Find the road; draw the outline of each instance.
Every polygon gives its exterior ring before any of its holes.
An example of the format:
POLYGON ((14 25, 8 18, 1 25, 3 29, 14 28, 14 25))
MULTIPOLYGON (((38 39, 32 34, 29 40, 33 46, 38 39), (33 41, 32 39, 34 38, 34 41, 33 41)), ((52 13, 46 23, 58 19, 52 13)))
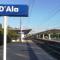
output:
MULTIPOLYGON (((41 48, 36 45, 35 43, 30 40, 26 40, 22 43, 11 43, 7 44, 7 60, 57 60, 51 56, 47 53, 41 48)), ((0 60, 4 60, 2 58, 3 50, 1 45, 0 50, 0 60)))

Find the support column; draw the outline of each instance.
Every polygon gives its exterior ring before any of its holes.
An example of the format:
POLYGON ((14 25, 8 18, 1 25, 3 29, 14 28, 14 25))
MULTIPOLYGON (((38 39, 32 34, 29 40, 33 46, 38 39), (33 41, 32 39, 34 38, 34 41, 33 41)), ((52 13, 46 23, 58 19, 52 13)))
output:
POLYGON ((38 39, 38 34, 37 37, 38 39))
POLYGON ((39 33, 39 37, 40 39, 40 35, 39 33))
POLYGON ((44 34, 43 35, 43 39, 45 39, 44 34))
POLYGON ((38 33, 38 37, 39 39, 39 35, 38 33))
POLYGON ((47 35, 49 36, 49 40, 51 40, 51 34, 47 35))

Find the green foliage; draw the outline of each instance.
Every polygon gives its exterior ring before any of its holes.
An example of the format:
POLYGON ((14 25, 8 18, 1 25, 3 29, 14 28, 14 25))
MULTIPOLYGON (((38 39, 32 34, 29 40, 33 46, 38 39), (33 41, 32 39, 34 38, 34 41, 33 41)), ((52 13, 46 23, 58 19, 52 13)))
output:
MULTIPOLYGON (((8 30, 7 35, 7 42, 11 42, 11 39, 17 39, 17 37, 21 36, 15 32, 17 31, 12 30, 8 30)), ((3 30, 4 29, 0 28, 0 45, 4 44, 3 43, 3 37, 4 35, 3 30)))
POLYGON ((3 43, 3 31, 0 27, 0 45, 4 44, 3 43))
POLYGON ((58 38, 58 34, 54 33, 50 36, 53 38, 58 38))
POLYGON ((59 37, 60 39, 60 35, 59 33, 59 37))
POLYGON ((19 36, 16 32, 17 31, 9 30, 8 31, 8 36, 12 39, 17 39, 18 35, 19 36))
POLYGON ((2 24, 0 24, 0 28, 2 28, 2 24))

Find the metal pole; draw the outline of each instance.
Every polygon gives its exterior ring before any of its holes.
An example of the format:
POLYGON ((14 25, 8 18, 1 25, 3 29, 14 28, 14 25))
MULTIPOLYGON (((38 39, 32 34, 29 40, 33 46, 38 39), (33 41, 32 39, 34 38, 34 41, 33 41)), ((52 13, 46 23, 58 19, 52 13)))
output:
POLYGON ((22 25, 21 16, 20 19, 20 40, 21 42, 21 37, 22 29, 22 25))
POLYGON ((7 43, 7 23, 8 17, 6 16, 4 16, 4 43, 3 54, 3 60, 6 60, 6 51, 7 47, 6 49, 7 43))

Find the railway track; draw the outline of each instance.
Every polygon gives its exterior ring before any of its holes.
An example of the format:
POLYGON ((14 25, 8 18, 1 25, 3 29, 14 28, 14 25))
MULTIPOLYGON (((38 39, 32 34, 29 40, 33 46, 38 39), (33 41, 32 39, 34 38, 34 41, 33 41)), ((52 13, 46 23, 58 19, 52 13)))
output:
POLYGON ((47 40, 37 39, 33 39, 33 40, 37 45, 43 49, 49 54, 58 60, 60 60, 60 42, 47 40))

